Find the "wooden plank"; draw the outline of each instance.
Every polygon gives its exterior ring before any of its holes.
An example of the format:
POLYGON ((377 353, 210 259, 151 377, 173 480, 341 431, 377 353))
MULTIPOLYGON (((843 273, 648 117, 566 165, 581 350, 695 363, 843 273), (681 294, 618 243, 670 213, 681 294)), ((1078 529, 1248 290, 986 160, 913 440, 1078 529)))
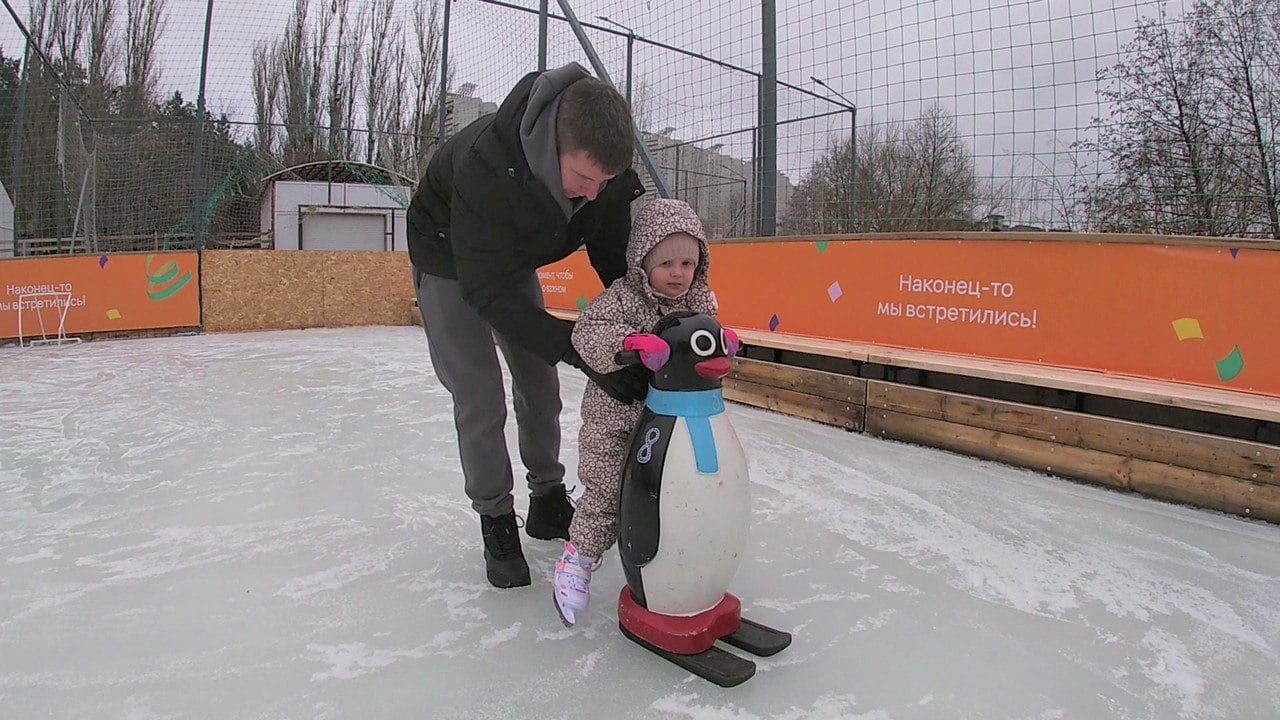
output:
POLYGON ((937 352, 747 330, 739 330, 738 334, 746 344, 899 367, 910 368, 1118 398, 1161 405, 1280 423, 1280 399, 1268 396, 1151 379, 937 352))
POLYGON ((871 353, 882 348, 872 344, 821 338, 817 338, 755 330, 734 328, 742 342, 748 345, 793 351, 861 362, 868 362, 871 353))
POLYGON ((1029 231, 921 231, 785 236, 742 237, 709 239, 709 243, 715 245, 798 242, 802 243, 825 242, 950 241, 996 242, 1059 242, 1101 244, 1136 244, 1156 246, 1192 246, 1270 250, 1280 250, 1280 243, 1267 239, 1223 238, 1199 236, 1112 233, 1088 233, 1029 231))
MULTIPOLYGON (((1116 398, 1166 406, 1280 423, 1280 399, 1268 396, 1151 379, 945 353, 839 340, 734 328, 745 344, 863 362, 938 372, 1116 398)), ((549 310, 553 315, 566 319, 576 319, 577 311, 549 310)))
POLYGON ((865 405, 867 380, 852 376, 739 357, 734 359, 730 378, 799 392, 858 405, 865 405))
POLYGON ((1019 466, 1067 478, 1082 480, 1118 489, 1135 491, 1148 496, 1280 523, 1280 487, 1255 483, 1212 473, 1120 456, 1105 452, 1044 441, 982 428, 890 411, 870 409, 866 417, 866 429, 870 434, 949 450, 1019 466))
POLYGON ((878 381, 868 381, 867 411, 886 410, 1010 433, 1044 441, 1080 447, 1272 485, 1280 486, 1280 447, 1272 445, 1083 414, 878 381))
POLYGON ((1033 439, 1017 435, 901 413, 874 409, 866 413, 865 427, 868 434, 954 451, 964 454, 1006 463, 1059 476, 1083 480, 1119 489, 1128 489, 1130 459, 1121 456, 1033 439))
POLYGON ((856 431, 861 431, 863 426, 864 408, 859 405, 745 381, 726 378, 724 382, 724 397, 729 400, 856 431))
POLYGON ((1135 460, 1131 466, 1130 485, 1133 490, 1149 496, 1176 502, 1215 509, 1234 514, 1280 523, 1280 487, 1273 485, 1263 485, 1213 473, 1170 466, 1154 462, 1135 460))

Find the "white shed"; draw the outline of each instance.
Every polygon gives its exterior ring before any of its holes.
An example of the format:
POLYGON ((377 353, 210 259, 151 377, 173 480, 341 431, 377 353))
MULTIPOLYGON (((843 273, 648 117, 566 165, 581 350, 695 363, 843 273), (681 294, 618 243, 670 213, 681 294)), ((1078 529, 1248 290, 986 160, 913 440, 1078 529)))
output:
POLYGON ((264 180, 266 188, 261 205, 261 231, 271 235, 276 250, 314 249, 334 250, 407 251, 405 214, 412 192, 412 179, 378 166, 346 160, 328 160, 302 164, 276 172, 264 180))

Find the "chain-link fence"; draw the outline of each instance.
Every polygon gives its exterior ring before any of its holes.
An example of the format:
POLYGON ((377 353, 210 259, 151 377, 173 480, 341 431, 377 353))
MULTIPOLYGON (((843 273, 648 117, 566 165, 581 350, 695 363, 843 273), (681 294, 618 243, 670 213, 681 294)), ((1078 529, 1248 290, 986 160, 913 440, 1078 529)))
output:
POLYGON ((261 0, 252 4, 185 0, 31 0, 8 2, 0 20, 0 179, 13 203, 13 249, 23 253, 267 243, 261 211, 265 179, 303 163, 325 160, 372 172, 385 182, 419 177, 439 139, 494 108, 523 73, 572 61, 593 67, 564 15, 569 5, 610 77, 632 101, 639 131, 669 192, 694 204, 713 236, 1010 228, 1280 237, 1280 0, 1124 0, 1067 10, 1045 0, 991 4, 764 0, 753 4, 667 1, 445 0, 261 0))

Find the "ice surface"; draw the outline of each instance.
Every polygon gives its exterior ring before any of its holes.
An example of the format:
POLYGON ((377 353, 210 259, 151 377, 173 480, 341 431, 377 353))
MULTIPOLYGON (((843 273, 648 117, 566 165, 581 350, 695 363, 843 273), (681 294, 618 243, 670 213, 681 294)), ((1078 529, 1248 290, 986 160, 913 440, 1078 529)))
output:
MULTIPOLYGON (((685 718, 691 720, 1057 718, 1276 718, 1280 700, 1280 527, 1147 500, 926 448, 890 442, 736 405, 729 410, 752 464, 754 511, 749 553, 732 586, 750 618, 794 632, 793 647, 760 663, 757 676, 738 689, 719 689, 648 654, 617 632, 614 601, 623 581, 615 552, 595 578, 596 598, 575 629, 560 626, 546 582, 559 544, 525 540, 536 584, 520 590, 495 590, 484 581, 478 522, 463 497, 448 396, 433 377, 420 328, 353 328, 98 342, 64 348, 0 349, 0 718, 685 718)), ((582 377, 565 369, 565 459, 573 477, 582 377)))

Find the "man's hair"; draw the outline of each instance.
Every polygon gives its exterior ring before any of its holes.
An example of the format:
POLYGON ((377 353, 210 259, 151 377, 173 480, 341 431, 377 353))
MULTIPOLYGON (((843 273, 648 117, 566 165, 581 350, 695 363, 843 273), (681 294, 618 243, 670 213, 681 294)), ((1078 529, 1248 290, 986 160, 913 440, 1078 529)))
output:
POLYGON ((634 126, 630 110, 623 96, 608 84, 598 79, 588 77, 575 82, 564 91, 556 119, 556 135, 559 154, 568 154, 584 150, 607 174, 618 175, 631 165, 635 138, 634 126))

